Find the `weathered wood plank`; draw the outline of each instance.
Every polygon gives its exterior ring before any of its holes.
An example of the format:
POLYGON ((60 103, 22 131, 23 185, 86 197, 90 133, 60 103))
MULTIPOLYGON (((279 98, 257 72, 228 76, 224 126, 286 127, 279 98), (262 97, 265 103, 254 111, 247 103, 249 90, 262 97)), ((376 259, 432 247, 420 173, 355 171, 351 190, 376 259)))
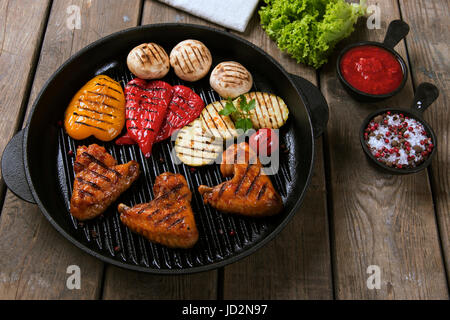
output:
MULTIPOLYGON (((397 1, 368 1, 370 5, 377 3, 381 10, 382 28, 378 30, 368 30, 363 22, 358 25, 357 32, 337 48, 333 59, 324 67, 320 80, 330 107, 330 119, 327 138, 329 149, 331 179, 330 180, 333 203, 332 210, 332 232, 336 298, 341 299, 447 299, 448 295, 443 263, 441 255, 431 192, 426 171, 417 174, 402 176, 394 176, 376 171, 366 159, 359 142, 359 128, 363 119, 372 111, 385 106, 396 106, 408 108, 413 96, 413 88, 410 80, 398 95, 384 102, 373 104, 357 103, 348 96, 336 77, 335 64, 338 51, 347 43, 365 39, 382 41, 389 22, 400 17, 397 1), (381 271, 381 289, 369 290, 367 286, 367 268, 371 265, 378 265, 381 271)), ((395 47, 402 56, 406 58, 404 42, 395 47)), ((415 38, 417 32, 414 28, 407 38, 415 38)))
MULTIPOLYGON (((26 96, 29 92, 29 87, 33 78, 34 68, 39 53, 38 48, 41 41, 46 23, 50 2, 49 0, 36 1, 32 0, 18 0, 14 1, 4 0, 0 0, 0 68, 1 72, 0 83, 0 153, 1 153, 20 125, 21 118, 25 107, 25 102, 26 96), (23 10, 26 6, 27 10, 23 10)), ((3 199, 5 185, 0 175, 0 204, 3 199)))
POLYGON ((450 115, 448 111, 448 95, 450 89, 448 39, 448 31, 450 27, 448 20, 450 13, 448 1, 442 0, 430 2, 426 1, 411 0, 407 1, 401 0, 400 5, 403 18, 410 26, 412 36, 406 40, 410 61, 412 77, 416 86, 422 82, 432 82, 440 89, 440 96, 434 104, 425 113, 425 118, 433 128, 436 133, 439 145, 437 153, 431 165, 431 181, 441 238, 447 269, 448 279, 450 279, 450 171, 450 125, 450 115))
MULTIPOLYGON (((322 138, 316 140, 316 147, 314 175, 301 208, 280 235, 266 246, 242 261, 224 268, 224 299, 332 299, 333 295, 327 213, 327 205, 322 144, 322 138)), ((245 33, 239 35, 259 46, 282 64, 287 71, 303 77, 315 84, 317 83, 316 71, 312 68, 297 63, 279 50, 276 45, 266 34, 260 26, 258 14, 255 14, 250 23, 245 33)))
MULTIPOLYGON (((216 299, 217 295, 217 271, 204 272, 199 274, 174 276, 159 276, 133 272, 108 265, 106 268, 105 280, 103 294, 103 299, 216 299)), ((169 22, 180 22, 210 25, 210 23, 168 6, 154 1, 146 1, 144 5, 142 20, 142 24, 169 22)))
MULTIPOLYGON (((94 299, 100 296, 103 263, 81 251, 64 239, 51 226, 35 206, 21 201, 8 191, 0 220, 0 299, 94 299), (81 290, 68 290, 66 286, 67 275, 66 270, 69 265, 79 265, 81 272, 81 290)), ((46 80, 63 62, 80 49, 95 40, 110 33, 136 25, 140 9, 140 0, 129 0, 125 2, 112 0, 105 1, 59 0, 53 3, 30 99, 29 107, 46 80), (69 16, 66 10, 71 5, 79 6, 81 13, 81 30, 68 29, 66 22, 69 16)), ((18 33, 28 23, 24 22, 16 27, 18 33)), ((32 16, 36 12, 21 9, 32 16)), ((32 5, 41 1, 31 1, 32 5)), ((9 91, 8 97, 14 97, 9 91)), ((3 110, 2 115, 9 114, 3 110)), ((12 72, 18 72, 11 67, 12 72)))

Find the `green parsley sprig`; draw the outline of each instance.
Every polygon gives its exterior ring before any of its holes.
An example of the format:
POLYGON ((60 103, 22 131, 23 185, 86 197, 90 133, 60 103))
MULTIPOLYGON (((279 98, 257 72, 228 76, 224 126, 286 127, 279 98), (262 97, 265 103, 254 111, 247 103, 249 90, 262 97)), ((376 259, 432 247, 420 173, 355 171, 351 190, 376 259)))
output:
POLYGON ((255 98, 248 102, 245 96, 241 95, 240 97, 239 108, 240 109, 236 108, 231 99, 232 98, 228 98, 226 103, 223 109, 219 111, 219 115, 227 116, 231 115, 235 120, 235 125, 236 129, 243 129, 244 133, 248 130, 253 128, 253 124, 250 117, 250 111, 255 108, 256 104, 255 98))

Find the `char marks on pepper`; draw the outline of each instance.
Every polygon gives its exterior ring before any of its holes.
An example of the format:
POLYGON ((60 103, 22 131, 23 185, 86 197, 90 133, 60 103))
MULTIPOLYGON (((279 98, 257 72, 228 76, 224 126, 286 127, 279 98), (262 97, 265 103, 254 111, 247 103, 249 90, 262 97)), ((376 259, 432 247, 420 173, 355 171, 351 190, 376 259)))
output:
POLYGON ((139 78, 135 78, 126 85, 125 92, 127 101, 126 106, 126 118, 127 136, 139 144, 139 146, 145 157, 150 157, 153 143, 155 142, 158 134, 166 116, 169 103, 172 97, 173 90, 170 85, 162 81, 152 81, 148 82, 139 78))

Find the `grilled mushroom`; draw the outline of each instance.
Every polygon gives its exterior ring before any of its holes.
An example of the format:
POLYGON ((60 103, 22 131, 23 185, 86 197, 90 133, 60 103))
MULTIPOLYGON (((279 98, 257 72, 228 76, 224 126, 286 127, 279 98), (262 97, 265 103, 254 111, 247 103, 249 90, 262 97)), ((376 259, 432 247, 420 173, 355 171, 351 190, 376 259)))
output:
POLYGON ((208 72, 212 63, 212 58, 209 49, 200 41, 189 39, 190 40, 185 40, 177 44, 172 50, 170 54, 170 64, 174 69, 177 76, 183 80, 192 82, 203 78, 208 72))
POLYGON ((222 97, 227 98, 233 98, 237 97, 242 94, 247 93, 251 88, 253 84, 253 80, 251 75, 249 71, 243 66, 240 63, 232 61, 226 61, 228 62, 223 62, 217 65, 213 70, 210 77, 210 84, 213 89, 222 97))
POLYGON ((127 58, 127 64, 129 69, 133 74, 142 79, 158 79, 164 77, 168 72, 170 68, 168 55, 162 47, 154 43, 143 43, 130 51, 127 58))

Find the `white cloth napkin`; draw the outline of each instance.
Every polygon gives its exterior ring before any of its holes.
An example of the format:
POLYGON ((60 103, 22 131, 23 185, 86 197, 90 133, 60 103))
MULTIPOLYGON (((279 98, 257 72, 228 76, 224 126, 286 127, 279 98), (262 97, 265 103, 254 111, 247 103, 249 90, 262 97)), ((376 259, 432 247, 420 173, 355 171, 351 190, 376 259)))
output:
POLYGON ((258 3, 258 0, 159 0, 159 1, 204 19, 225 27, 231 29, 241 32, 244 32, 247 25, 258 3))

